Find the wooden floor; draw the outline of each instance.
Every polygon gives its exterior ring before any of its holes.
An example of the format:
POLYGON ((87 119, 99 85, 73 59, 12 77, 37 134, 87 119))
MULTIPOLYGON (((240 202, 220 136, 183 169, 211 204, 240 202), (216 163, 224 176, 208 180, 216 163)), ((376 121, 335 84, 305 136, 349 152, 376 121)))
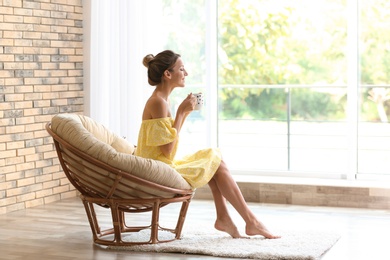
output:
MULTIPOLYGON (((26 260, 43 259, 57 260, 74 259, 86 260, 91 259, 117 260, 126 259, 218 259, 220 258, 197 255, 174 254, 135 253, 120 251, 110 251, 93 245, 89 226, 81 202, 77 197, 25 210, 0 215, 0 259, 22 259, 26 260)), ((265 224, 272 230, 294 229, 298 231, 306 229, 330 230, 341 233, 341 239, 320 260, 358 260, 390 259, 390 211, 384 210, 351 209, 341 208, 295 206, 287 205, 259 204, 250 203, 250 207, 265 224)), ((185 224, 213 228, 215 213, 212 201, 202 200, 192 200, 185 224)), ((164 210, 161 217, 170 219, 177 210, 174 206, 173 208, 164 210)), ((238 225, 241 229, 245 226, 239 216, 232 209, 232 215, 238 225)), ((110 223, 109 216, 105 209, 99 210, 104 222, 110 223)), ((147 216, 139 215, 134 221, 143 221, 147 216)))

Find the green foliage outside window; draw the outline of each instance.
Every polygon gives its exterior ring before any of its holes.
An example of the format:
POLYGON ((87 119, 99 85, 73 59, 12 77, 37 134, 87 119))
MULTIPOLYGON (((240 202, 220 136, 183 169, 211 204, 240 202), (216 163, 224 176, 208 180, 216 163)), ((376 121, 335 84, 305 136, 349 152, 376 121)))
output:
POLYGON ((345 7, 344 1, 334 1, 332 8, 322 9, 318 2, 298 1, 285 1, 281 4, 266 0, 260 1, 246 1, 233 0, 229 1, 219 1, 219 39, 220 49, 219 84, 237 85, 266 85, 271 88, 222 88, 220 95, 221 117, 226 119, 233 118, 241 118, 286 120, 289 112, 287 98, 290 102, 292 120, 321 120, 326 119, 341 120, 345 119, 345 98, 323 91, 325 89, 296 89, 290 90, 291 97, 287 97, 287 92, 282 89, 273 89, 272 85, 319 85, 346 84, 346 59, 345 55, 346 29, 346 18, 340 18, 345 7), (317 23, 310 20, 310 11, 320 13, 317 23), (309 9, 302 5, 310 2, 309 9))
MULTIPOLYGON (((348 61, 347 52, 348 7, 346 0, 298 0, 294 1, 284 0, 218 0, 218 73, 219 95, 219 118, 227 119, 287 120, 289 104, 291 120, 338 121, 346 119, 348 61), (285 91, 284 86, 302 86, 285 91)), ((387 30, 390 26, 390 2, 386 0, 361 0, 360 4, 359 27, 360 31, 359 56, 361 85, 383 85, 385 88, 361 88, 360 109, 361 120, 387 122, 387 117, 390 113, 390 91, 386 88, 390 81, 390 35, 387 30)), ((166 17, 178 17, 168 41, 167 48, 173 48, 185 57, 186 65, 190 73, 187 84, 203 84, 206 70, 205 49, 206 18, 204 12, 206 5, 205 0, 180 1, 176 0, 166 0, 166 17)))

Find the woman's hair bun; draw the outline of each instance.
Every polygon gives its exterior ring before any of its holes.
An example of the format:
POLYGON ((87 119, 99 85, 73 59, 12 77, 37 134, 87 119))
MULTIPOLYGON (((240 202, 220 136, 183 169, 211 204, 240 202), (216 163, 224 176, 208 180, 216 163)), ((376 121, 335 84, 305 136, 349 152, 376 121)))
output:
POLYGON ((166 50, 164 51, 159 53, 155 56, 151 54, 146 55, 143 59, 143 65, 147 68, 148 82, 151 86, 156 86, 162 82, 164 72, 169 69, 173 68, 177 60, 180 56, 181 55, 177 54, 170 50, 166 50))
POLYGON ((152 61, 153 60, 155 56, 153 54, 149 54, 145 56, 143 60, 143 65, 148 68, 149 68, 149 64, 151 60, 152 61))

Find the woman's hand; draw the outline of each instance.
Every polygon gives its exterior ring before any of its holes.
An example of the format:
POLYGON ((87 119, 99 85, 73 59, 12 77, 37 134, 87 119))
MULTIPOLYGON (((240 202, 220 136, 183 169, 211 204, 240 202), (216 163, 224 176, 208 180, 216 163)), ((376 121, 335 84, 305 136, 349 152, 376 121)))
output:
POLYGON ((181 112, 187 115, 194 110, 197 100, 196 96, 192 95, 192 93, 190 93, 183 101, 179 106, 178 108, 178 112, 181 112))

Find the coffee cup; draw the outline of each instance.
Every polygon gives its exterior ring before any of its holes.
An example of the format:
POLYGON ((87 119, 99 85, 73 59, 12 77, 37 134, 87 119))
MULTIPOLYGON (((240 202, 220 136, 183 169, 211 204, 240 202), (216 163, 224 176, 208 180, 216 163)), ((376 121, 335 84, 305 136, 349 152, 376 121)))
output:
POLYGON ((203 107, 204 103, 203 94, 201 93, 195 93, 197 94, 193 94, 197 99, 196 106, 195 104, 194 110, 201 110, 203 107))

